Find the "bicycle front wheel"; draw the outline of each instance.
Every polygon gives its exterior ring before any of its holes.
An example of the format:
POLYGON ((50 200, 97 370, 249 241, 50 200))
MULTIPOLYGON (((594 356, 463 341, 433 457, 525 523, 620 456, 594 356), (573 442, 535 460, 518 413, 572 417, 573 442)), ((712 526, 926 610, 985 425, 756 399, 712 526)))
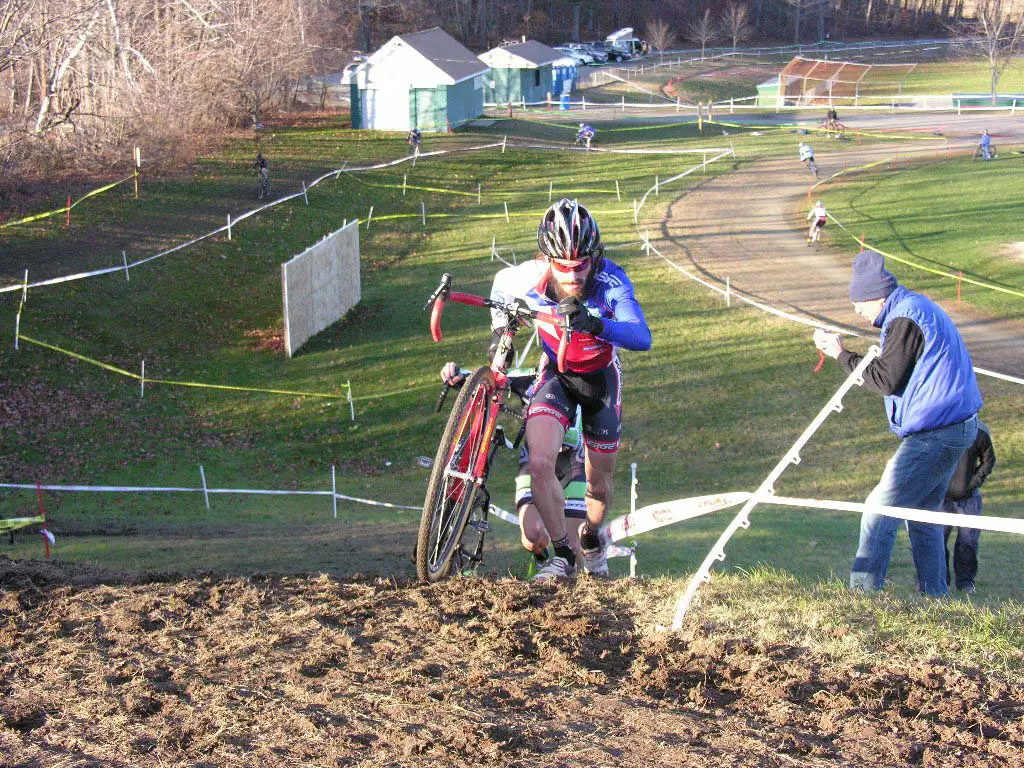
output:
POLYGON ((438 448, 429 482, 420 523, 416 551, 417 577, 424 582, 435 582, 449 576, 454 551, 458 545, 477 496, 484 491, 474 480, 472 473, 480 455, 488 450, 487 438, 492 432, 488 408, 493 389, 488 368, 482 367, 472 374, 463 387, 454 405, 438 448))

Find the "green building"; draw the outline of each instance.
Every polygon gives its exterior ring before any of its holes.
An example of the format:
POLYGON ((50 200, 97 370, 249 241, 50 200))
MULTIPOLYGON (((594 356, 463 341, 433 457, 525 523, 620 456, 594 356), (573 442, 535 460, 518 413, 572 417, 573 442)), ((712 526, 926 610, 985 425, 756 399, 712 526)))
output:
POLYGON ((484 88, 488 67, 476 56, 439 27, 422 32, 394 37, 358 67, 351 83, 351 116, 352 128, 403 131, 416 127, 423 131, 448 131, 483 115, 484 88))
POLYGON ((560 94, 554 93, 552 64, 562 58, 564 54, 533 40, 495 48, 480 55, 480 59, 492 69, 485 86, 485 102, 500 104, 527 102, 532 103, 544 101, 551 97, 557 99, 560 94))

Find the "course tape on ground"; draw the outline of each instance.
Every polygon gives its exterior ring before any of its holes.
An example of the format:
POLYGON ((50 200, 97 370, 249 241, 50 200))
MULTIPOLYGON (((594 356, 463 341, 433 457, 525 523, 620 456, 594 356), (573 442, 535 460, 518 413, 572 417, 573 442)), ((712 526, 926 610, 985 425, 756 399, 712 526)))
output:
POLYGON ((34 221, 57 215, 65 214, 82 202, 89 198, 114 188, 121 184, 134 178, 134 172, 133 174, 97 189, 90 191, 74 202, 70 205, 17 220, 0 224, 0 229, 4 229, 9 227, 34 221))
MULTIPOLYGON (((926 272, 1020 298, 1024 298, 1024 291, 1008 288, 948 271, 926 266, 890 253, 868 243, 864 240, 850 232, 848 228, 830 212, 827 217, 863 248, 869 248, 886 257, 904 265, 926 272)), ((891 162, 892 158, 887 159, 845 170, 835 174, 827 179, 813 185, 814 189, 841 176, 866 170, 891 162)))
MULTIPOLYGON (((150 384, 158 384, 187 387, 259 393, 293 396, 304 396, 331 399, 348 399, 349 394, 334 394, 247 387, 196 382, 171 380, 145 377, 141 375, 63 348, 25 336, 19 333, 17 339, 79 360, 111 372, 150 384)), ((350 389, 350 384, 345 384, 340 386, 350 389)))
POLYGON ((61 485, 45 485, 10 483, 0 483, 0 488, 15 490, 36 490, 66 492, 90 492, 105 493, 109 492, 130 493, 193 493, 212 494, 263 495, 332 496, 336 499, 385 508, 420 511, 423 507, 396 504, 340 494, 330 490, 316 491, 257 489, 199 487, 172 487, 61 485))

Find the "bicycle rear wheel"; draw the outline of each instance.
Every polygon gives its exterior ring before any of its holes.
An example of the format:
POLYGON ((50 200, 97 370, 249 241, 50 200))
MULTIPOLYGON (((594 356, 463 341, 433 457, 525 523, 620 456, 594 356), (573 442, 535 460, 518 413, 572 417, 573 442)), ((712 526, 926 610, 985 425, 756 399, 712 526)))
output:
POLYGON ((458 546, 470 513, 478 496, 487 492, 468 477, 481 452, 490 449, 483 441, 490 431, 488 407, 492 391, 489 368, 483 367, 472 374, 463 387, 454 405, 438 448, 429 482, 420 523, 416 552, 417 577, 424 582, 436 582, 450 575, 453 554, 458 546))

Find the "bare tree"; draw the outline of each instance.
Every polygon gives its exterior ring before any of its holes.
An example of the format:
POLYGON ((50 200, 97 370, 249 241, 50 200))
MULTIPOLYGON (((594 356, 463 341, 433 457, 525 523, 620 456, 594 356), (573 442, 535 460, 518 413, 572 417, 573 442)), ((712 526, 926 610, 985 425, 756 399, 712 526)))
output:
POLYGON ((671 29, 665 21, 659 19, 646 22, 646 32, 647 38, 653 48, 659 52, 665 50, 675 43, 676 39, 675 33, 671 29))
POLYGON ((705 57, 705 50, 708 44, 718 38, 719 33, 717 25, 712 18, 710 9, 707 9, 702 15, 694 17, 689 21, 686 27, 686 35, 688 39, 699 42, 701 49, 701 60, 703 61, 705 57))
POLYGON ((1024 28, 1024 23, 1017 8, 1017 0, 981 0, 976 7, 973 20, 964 22, 956 28, 956 47, 968 56, 980 55, 987 60, 990 76, 991 102, 994 107, 997 102, 997 87, 1000 79, 1008 66, 1019 51, 1024 28))
POLYGON ((721 24, 722 31, 731 41, 733 53, 735 52, 738 44, 749 39, 754 31, 749 21, 749 7, 743 3, 731 1, 727 5, 722 15, 721 24))

